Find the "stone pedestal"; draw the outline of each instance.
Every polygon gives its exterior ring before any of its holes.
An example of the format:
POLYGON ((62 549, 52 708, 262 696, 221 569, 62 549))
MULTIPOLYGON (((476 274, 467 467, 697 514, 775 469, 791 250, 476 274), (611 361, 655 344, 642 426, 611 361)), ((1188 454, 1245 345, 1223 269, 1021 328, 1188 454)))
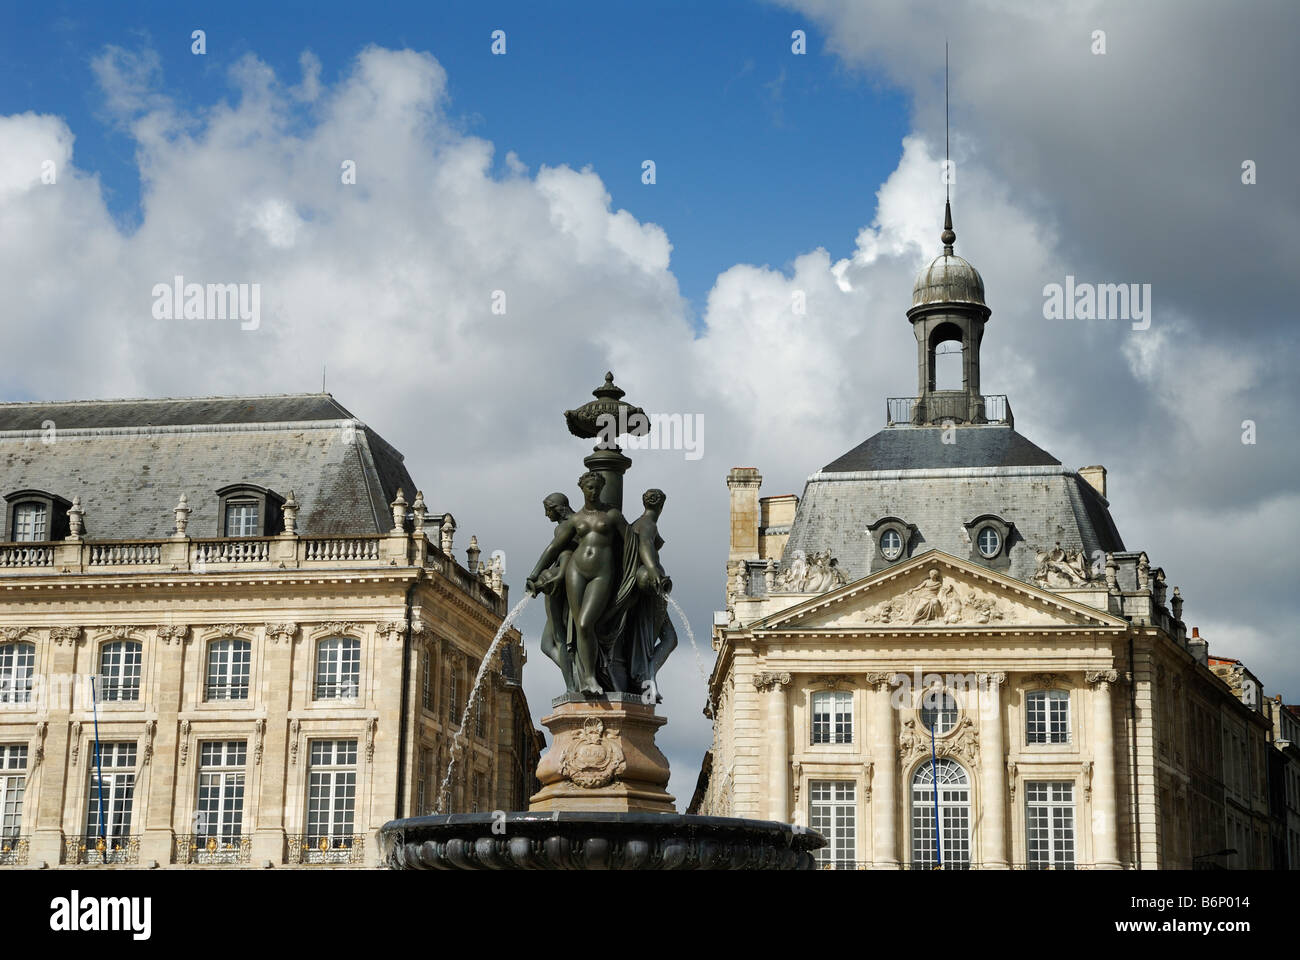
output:
POLYGON ((655 732, 668 721, 655 715, 653 704, 643 703, 638 695, 610 694, 598 701, 566 696, 553 701, 554 711, 541 722, 552 733, 552 745, 539 761, 537 775, 542 787, 530 800, 529 811, 559 811, 676 813, 674 799, 665 789, 669 779, 669 762, 654 742, 655 732))

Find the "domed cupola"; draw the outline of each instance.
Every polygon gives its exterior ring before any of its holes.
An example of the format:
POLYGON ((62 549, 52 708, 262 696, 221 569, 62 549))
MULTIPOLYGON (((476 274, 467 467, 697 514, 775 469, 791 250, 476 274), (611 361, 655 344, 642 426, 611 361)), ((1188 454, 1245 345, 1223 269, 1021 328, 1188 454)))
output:
POLYGON ((950 206, 946 204, 945 215, 945 228, 941 236, 945 251, 917 274, 913 290, 913 307, 941 303, 969 303, 984 306, 984 283, 977 270, 965 259, 954 254, 953 247, 956 237, 952 229, 950 206))
POLYGON ((991 313, 985 302, 984 285, 980 274, 968 261, 954 254, 955 234, 953 230, 950 203, 945 202, 944 230, 941 235, 944 251, 918 274, 914 286, 912 307, 906 312, 918 343, 918 396, 911 412, 911 422, 920 425, 952 421, 958 423, 986 423, 984 398, 981 393, 979 351, 985 325, 991 313), (939 346, 950 341, 960 345, 962 356, 962 381, 959 389, 936 389, 935 358, 939 346))

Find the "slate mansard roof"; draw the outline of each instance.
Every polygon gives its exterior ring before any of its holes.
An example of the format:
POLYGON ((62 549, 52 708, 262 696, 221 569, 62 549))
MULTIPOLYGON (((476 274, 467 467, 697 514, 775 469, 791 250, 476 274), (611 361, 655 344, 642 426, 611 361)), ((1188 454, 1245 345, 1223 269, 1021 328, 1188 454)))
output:
POLYGON ((399 486, 412 498, 415 487, 399 453, 328 394, 0 404, 0 496, 29 488, 71 499, 80 496, 85 515, 85 536, 96 539, 141 539, 166 537, 174 530, 174 507, 183 492, 192 511, 187 532, 194 537, 218 536, 218 489, 241 482, 266 487, 285 498, 292 490, 301 507, 297 530, 306 535, 383 533, 391 526, 390 504, 399 486))
POLYGON ((1036 570, 1035 550, 1051 550, 1058 542, 1068 552, 1123 552, 1124 546, 1105 499, 1091 484, 1008 426, 991 424, 955 427, 951 443, 943 443, 944 427, 889 426, 808 478, 781 562, 787 567, 795 551, 830 551, 850 581, 873 572, 874 538, 867 528, 885 518, 897 518, 917 528, 908 552, 912 557, 934 547, 961 558, 973 553, 967 524, 989 514, 1015 525, 1008 544, 1009 574, 1028 581, 1036 570))

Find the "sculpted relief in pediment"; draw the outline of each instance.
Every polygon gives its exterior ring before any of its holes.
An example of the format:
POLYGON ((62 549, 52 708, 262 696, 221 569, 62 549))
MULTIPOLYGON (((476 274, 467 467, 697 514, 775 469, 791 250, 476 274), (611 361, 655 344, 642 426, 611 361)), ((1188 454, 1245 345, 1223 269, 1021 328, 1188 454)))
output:
POLYGON ((907 625, 933 624, 956 625, 970 625, 985 624, 1011 619, 1013 607, 1000 597, 980 592, 950 577, 943 577, 937 568, 930 568, 920 583, 866 609, 861 618, 868 623, 907 625))

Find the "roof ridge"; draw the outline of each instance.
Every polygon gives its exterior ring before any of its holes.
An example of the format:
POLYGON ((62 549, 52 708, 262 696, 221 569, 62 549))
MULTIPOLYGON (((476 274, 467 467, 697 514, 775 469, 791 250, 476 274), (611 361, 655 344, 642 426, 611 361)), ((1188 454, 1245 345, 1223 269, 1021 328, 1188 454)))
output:
POLYGON ((185 402, 212 401, 241 401, 266 399, 317 398, 326 397, 336 405, 343 409, 330 392, 305 392, 273 394, 217 395, 180 396, 176 397, 150 397, 56 400, 0 401, 0 408, 28 406, 64 406, 82 404, 107 404, 185 402))

